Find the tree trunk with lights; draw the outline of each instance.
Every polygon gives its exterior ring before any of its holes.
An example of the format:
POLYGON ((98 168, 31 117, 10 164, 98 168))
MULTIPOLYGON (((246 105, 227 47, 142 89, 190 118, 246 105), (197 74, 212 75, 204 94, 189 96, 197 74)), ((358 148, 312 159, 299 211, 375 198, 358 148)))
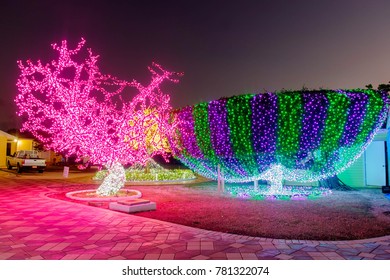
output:
POLYGON ((124 166, 117 162, 110 166, 106 166, 108 173, 106 177, 104 178, 103 182, 99 187, 97 190, 97 194, 103 196, 108 196, 115 195, 120 189, 124 187, 126 179, 126 176, 124 166))

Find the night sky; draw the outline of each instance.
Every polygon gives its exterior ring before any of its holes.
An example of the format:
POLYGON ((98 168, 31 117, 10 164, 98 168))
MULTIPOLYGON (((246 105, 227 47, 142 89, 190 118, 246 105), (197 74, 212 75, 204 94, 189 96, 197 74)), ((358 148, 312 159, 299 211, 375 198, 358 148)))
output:
POLYGON ((165 86, 171 94, 173 107, 180 107, 227 96, 285 89, 352 88, 362 88, 371 82, 374 86, 390 81, 390 0, 341 0, 319 1, 314 0, 224 1, 116 1, 112 0, 102 4, 93 3, 103 1, 34 1, 0 0, 0 130, 21 127, 13 100, 17 94, 16 81, 19 72, 16 61, 29 59, 47 62, 56 56, 49 44, 66 39, 73 48, 83 36, 87 41, 87 46, 100 56, 99 65, 102 72, 129 80, 136 79, 145 84, 148 80, 147 66, 154 61, 173 71, 185 72, 179 84, 165 86))

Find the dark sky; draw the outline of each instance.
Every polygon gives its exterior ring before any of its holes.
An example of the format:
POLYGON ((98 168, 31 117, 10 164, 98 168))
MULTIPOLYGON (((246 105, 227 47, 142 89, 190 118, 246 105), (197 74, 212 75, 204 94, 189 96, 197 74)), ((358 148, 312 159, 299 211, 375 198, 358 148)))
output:
POLYGON ((136 79, 146 83, 148 75, 146 67, 154 61, 173 71, 181 71, 185 73, 179 84, 166 87, 171 94, 173 108, 233 95, 285 89, 317 88, 356 88, 371 83, 375 86, 390 81, 390 1, 386 0, 315 0, 199 1, 131 1, 107 1, 101 4, 94 3, 99 1, 32 1, 0 0, 0 129, 5 130, 20 126, 14 102, 17 91, 15 84, 18 76, 17 60, 38 59, 47 62, 56 53, 50 48, 51 43, 67 39, 73 48, 82 36, 87 40, 87 46, 100 56, 99 64, 101 71, 128 80, 136 79))

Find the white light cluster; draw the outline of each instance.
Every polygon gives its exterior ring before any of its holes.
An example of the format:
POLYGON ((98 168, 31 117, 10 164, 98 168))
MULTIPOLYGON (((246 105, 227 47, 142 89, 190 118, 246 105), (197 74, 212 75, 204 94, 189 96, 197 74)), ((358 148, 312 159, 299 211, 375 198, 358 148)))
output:
POLYGON ((125 170, 121 163, 116 162, 111 165, 112 166, 107 167, 108 171, 108 175, 104 178, 103 182, 97 190, 97 194, 103 196, 110 196, 116 194, 125 184, 126 179, 125 170))

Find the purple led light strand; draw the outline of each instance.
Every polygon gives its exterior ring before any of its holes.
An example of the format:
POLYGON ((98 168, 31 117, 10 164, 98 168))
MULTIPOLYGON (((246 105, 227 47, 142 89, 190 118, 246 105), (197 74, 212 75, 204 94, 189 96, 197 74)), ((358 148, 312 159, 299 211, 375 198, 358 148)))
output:
POLYGON ((272 93, 266 93, 260 94, 254 96, 250 101, 252 113, 252 124, 253 146, 255 153, 271 153, 275 152, 276 148, 276 144, 277 118, 277 96, 272 93))
POLYGON ((198 159, 204 158, 203 154, 200 149, 198 145, 196 140, 194 126, 193 111, 193 107, 188 106, 180 110, 178 117, 179 122, 178 123, 178 128, 181 134, 182 148, 191 156, 195 158, 200 158, 198 159))
POLYGON ((197 143, 195 135, 193 113, 193 106, 188 106, 181 109, 177 114, 177 133, 180 135, 177 135, 174 145, 171 145, 174 153, 176 157, 182 161, 185 165, 191 169, 195 170, 199 170, 200 165, 209 172, 207 173, 215 173, 212 167, 213 165, 207 160, 206 160, 197 143))
POLYGON ((344 130, 343 134, 340 140, 340 144, 344 146, 350 146, 355 142, 356 138, 360 131, 361 124, 363 123, 366 111, 366 106, 368 102, 368 97, 369 96, 351 92, 346 94, 350 100, 350 104, 348 110, 347 121, 344 130))
POLYGON ((300 162, 305 158, 310 157, 310 152, 311 152, 318 148, 321 142, 322 132, 325 125, 325 121, 327 116, 328 100, 325 94, 318 92, 320 93, 303 93, 303 99, 304 103, 303 108, 303 112, 299 151, 297 157, 300 162))
POLYGON ((233 170, 239 174, 243 176, 247 176, 247 174, 243 168, 238 160, 234 157, 234 153, 232 145, 230 141, 230 134, 229 127, 227 121, 227 110, 226 106, 227 100, 225 99, 219 99, 221 100, 216 100, 209 103, 208 110, 209 121, 210 135, 211 142, 215 152, 227 166, 228 168, 233 170))
POLYGON ((229 138, 229 128, 227 122, 227 118, 226 101, 224 98, 219 100, 209 102, 208 110, 210 134, 210 139, 213 147, 217 156, 222 157, 233 157, 234 153, 229 138))
POLYGON ((252 132, 252 143, 255 154, 255 159, 258 163, 258 172, 262 173, 273 163, 276 161, 275 156, 277 134, 276 136, 277 126, 277 95, 273 93, 256 94, 250 101, 252 116, 251 124, 252 132))

